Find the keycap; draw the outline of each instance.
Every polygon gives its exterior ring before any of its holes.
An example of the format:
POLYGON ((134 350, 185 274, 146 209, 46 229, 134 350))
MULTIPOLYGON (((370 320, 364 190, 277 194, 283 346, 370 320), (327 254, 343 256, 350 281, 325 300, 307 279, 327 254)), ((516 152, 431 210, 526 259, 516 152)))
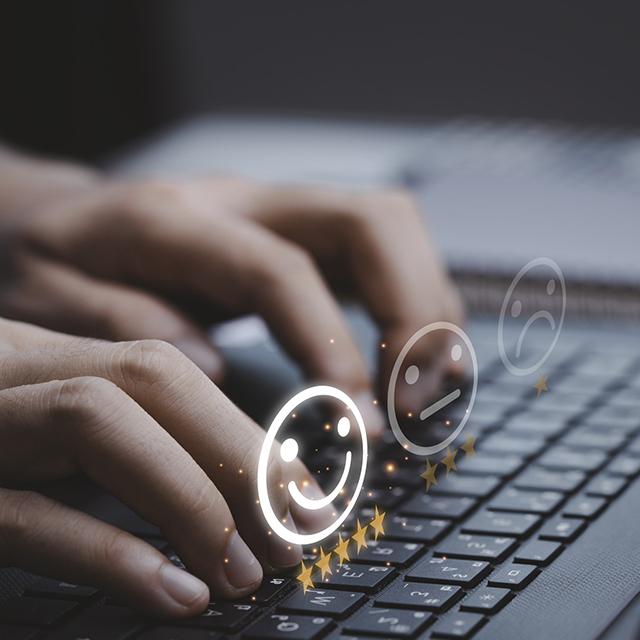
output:
POLYGON ((433 583, 454 584, 470 587, 478 583, 491 572, 489 562, 447 558, 434 558, 425 558, 409 571, 406 576, 407 580, 424 581, 433 583))
POLYGON ((204 629, 189 629, 182 627, 161 626, 145 631, 140 636, 136 636, 136 640, 221 640, 221 636, 217 632, 204 629))
POLYGON ((596 449, 606 453, 619 449, 624 443, 626 438, 625 434, 616 433, 609 430, 597 430, 593 427, 579 427, 574 429, 561 440, 562 444, 575 449, 596 449))
POLYGON ((0 602, 0 622, 5 622, 29 625, 48 626, 57 622, 76 607, 76 603, 60 600, 55 600, 47 598, 40 598, 23 596, 11 598, 0 602))
POLYGON ((513 595, 509 589, 492 587, 487 586, 476 590, 471 593, 464 598, 460 606, 461 610, 487 614, 496 612, 508 603, 512 599, 513 595))
POLYGON ((494 587, 509 588, 518 590, 523 588, 531 582, 535 578, 539 571, 536 567, 530 564, 520 564, 510 563, 499 568, 489 577, 488 584, 494 587))
POLYGON ((519 549, 516 553, 514 559, 517 563, 531 564, 541 566, 546 566, 556 558, 562 550, 562 545, 557 542, 538 540, 532 540, 519 549))
POLYGON ((588 451, 576 451, 567 447, 557 446, 550 449, 546 452, 536 461, 539 466, 553 470, 568 470, 570 469, 588 472, 592 472, 603 466, 607 459, 607 455, 599 451, 590 450, 588 451))
POLYGON ((413 515, 423 517, 430 517, 450 519, 458 519, 464 517, 477 503, 477 499, 466 497, 456 497, 438 496, 420 493, 411 498, 407 503, 400 508, 400 513, 404 515, 413 515))
POLYGON ((0 637, 3 640, 34 640, 37 636, 40 630, 36 628, 10 625, 0 625, 0 637))
POLYGON ((640 459, 627 455, 621 454, 616 457, 607 465, 606 472, 611 475, 618 475, 631 478, 640 473, 640 459))
POLYGON ((433 620, 433 615, 426 611, 412 611, 408 610, 374 607, 361 610, 344 623, 344 630, 351 633, 389 637, 413 637, 433 620))
POLYGON ((492 452, 498 454, 516 455, 529 458, 538 454, 545 447, 545 441, 541 438, 508 436, 502 433, 498 433, 483 439, 479 445, 482 451, 492 452))
POLYGON ((385 522, 385 534, 388 539, 398 539, 428 544, 434 542, 442 537, 451 529, 452 525, 450 521, 439 519, 428 519, 409 516, 393 516, 387 525, 385 522))
POLYGON ((273 577, 269 578, 265 578, 259 588, 250 596, 246 599, 248 603, 262 604, 270 602, 285 593, 291 583, 291 579, 286 577, 273 577))
POLYGON ((583 495, 579 495, 570 499, 564 506, 562 510, 562 515, 566 517, 593 518, 600 514, 608 502, 604 498, 596 497, 591 497, 583 495))
POLYGON ((528 535, 537 527, 541 520, 540 516, 532 514, 522 514, 498 512, 494 512, 483 510, 476 513, 468 520, 462 524, 461 530, 466 533, 492 534, 506 536, 523 537, 528 535))
POLYGON ((571 470, 564 471, 558 470, 549 470, 534 466, 528 468, 521 474, 513 480, 512 485, 517 488, 538 490, 545 491, 559 491, 565 493, 570 493, 576 490, 579 486, 585 482, 587 477, 585 473, 581 471, 571 470))
POLYGON ((488 506, 491 510, 513 512, 520 512, 540 514, 547 514, 554 510, 565 497, 562 493, 554 491, 543 491, 545 492, 521 490, 511 487, 507 487, 495 496, 490 502, 488 506))
POLYGON ((458 466, 459 471, 466 474, 477 475, 481 475, 510 476, 517 472, 524 464, 524 458, 517 456, 496 456, 484 453, 478 453, 477 455, 463 459, 458 466))
POLYGON ((40 597, 50 597, 59 599, 82 600, 89 598, 98 592, 96 588, 78 585, 46 578, 40 578, 27 587, 24 595, 40 597))
POLYGON ((320 588, 309 588, 305 593, 302 589, 298 589, 280 603, 277 610, 292 613, 299 613, 307 615, 319 614, 325 616, 343 618, 365 602, 366 597, 363 593, 334 590, 327 590, 320 588))
POLYGON ((47 635, 47 640, 75 640, 79 638, 83 640, 124 640, 132 635, 137 630, 142 628, 145 619, 127 608, 116 606, 95 606, 82 612, 66 624, 47 635))
POLYGON ((433 627, 432 633, 432 637, 443 638, 468 638, 480 628, 484 622, 484 618, 481 614, 462 612, 458 612, 441 620, 433 627))
POLYGON ((371 489, 363 490, 361 494, 362 506, 371 506, 376 505, 382 511, 389 511, 395 508, 407 495, 407 489, 400 487, 393 487, 391 490, 387 489, 371 489))
POLYGON ((333 574, 328 574, 322 583, 322 587, 368 592, 375 591, 387 582, 394 575, 395 570, 391 567, 377 565, 355 564, 349 564, 345 563, 340 567, 333 567, 333 574))
POLYGON ((601 475, 592 479, 586 486, 585 491, 589 496, 614 497, 618 495, 627 484, 627 479, 623 477, 605 475, 601 475))
POLYGON ((375 563, 386 564, 388 563, 393 566, 403 566, 407 564, 423 552, 424 546, 418 543, 394 541, 384 539, 376 540, 372 540, 368 541, 368 548, 362 548, 360 552, 351 559, 353 563, 361 562, 375 564, 375 563))
POLYGON ((277 640, 281 639, 296 640, 313 640, 324 634, 333 624, 330 618, 317 616, 301 616, 285 614, 272 614, 261 618, 244 631, 243 638, 258 638, 262 640, 277 640))
POLYGON ((511 435, 523 434, 529 436, 549 438, 554 437, 560 433, 566 428, 567 416, 550 410, 546 411, 541 410, 536 413, 529 412, 516 415, 507 420, 504 428, 507 433, 511 435))
POLYGON ((629 443, 629 446, 625 450, 626 453, 636 456, 640 455, 640 436, 638 436, 629 443))
POLYGON ((507 557, 516 546, 516 542, 513 538, 495 537, 466 534, 457 534, 448 538, 436 546, 435 554, 439 556, 463 558, 470 559, 489 560, 500 561, 507 557))
POLYGON ((628 433, 636 431, 640 426, 640 417, 637 412, 633 407, 618 406, 612 405, 605 405, 591 412, 584 420, 585 425, 593 425, 628 433))
POLYGON ((559 541, 560 542, 569 542, 575 539, 586 527, 586 521, 579 519, 565 519, 557 516, 546 523, 543 526, 539 533, 539 537, 542 539, 559 541))
POLYGON ((475 476, 465 476, 458 473, 451 473, 449 477, 439 478, 437 485, 432 485, 429 491, 431 495, 448 495, 478 497, 485 497, 494 491, 497 486, 501 483, 501 479, 495 476, 473 477, 475 476))
POLYGON ((454 604, 464 594, 459 586, 451 585, 441 585, 425 583, 405 582, 396 582, 375 599, 376 604, 384 606, 414 609, 425 609, 436 612, 444 611, 454 604))
POLYGON ((187 626, 195 626, 209 629, 222 630, 228 631, 239 627, 248 622, 253 616, 257 610, 255 606, 251 604, 247 604, 227 602, 211 602, 205 611, 197 616, 189 618, 184 620, 176 621, 176 624, 183 624, 187 626))

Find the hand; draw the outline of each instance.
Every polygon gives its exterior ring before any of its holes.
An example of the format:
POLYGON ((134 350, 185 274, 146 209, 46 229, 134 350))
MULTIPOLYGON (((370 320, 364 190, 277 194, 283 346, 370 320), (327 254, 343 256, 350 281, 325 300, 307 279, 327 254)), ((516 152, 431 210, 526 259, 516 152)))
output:
MULTIPOLYGON (((262 579, 263 571, 299 564, 302 550, 267 534, 265 521, 257 505, 257 461, 264 434, 260 428, 235 407, 191 361, 164 341, 111 343, 71 337, 20 323, 0 319, 0 566, 15 566, 75 583, 94 585, 154 615, 187 616, 200 612, 212 598, 237 598, 253 591, 262 579), (32 491, 39 486, 81 471, 158 527, 194 576, 173 566, 164 555, 142 540, 32 491)), ((288 493, 277 488, 293 479, 313 497, 323 494, 299 460, 282 466, 277 450, 270 461, 268 481, 275 511, 301 530, 326 524, 327 513, 289 511, 288 493)))
MULTIPOLYGON (((369 191, 358 193, 316 188, 272 187, 248 181, 222 178, 133 182, 89 176, 84 184, 43 189, 17 210, 19 215, 5 215, 4 237, 13 274, 0 290, 0 313, 69 332, 117 340, 160 338, 177 346, 215 380, 222 378, 222 360, 202 332, 203 323, 248 313, 258 313, 309 377, 336 385, 352 395, 360 407, 371 433, 379 433, 384 423, 373 396, 387 397, 384 390, 395 358, 409 336, 420 327, 434 320, 461 321, 460 302, 429 242, 413 201, 403 192, 369 191), (348 330, 334 294, 345 292, 363 301, 381 330, 379 389, 375 393, 363 359, 348 330)), ((436 384, 443 372, 442 343, 422 340, 420 358, 429 365, 436 384)))

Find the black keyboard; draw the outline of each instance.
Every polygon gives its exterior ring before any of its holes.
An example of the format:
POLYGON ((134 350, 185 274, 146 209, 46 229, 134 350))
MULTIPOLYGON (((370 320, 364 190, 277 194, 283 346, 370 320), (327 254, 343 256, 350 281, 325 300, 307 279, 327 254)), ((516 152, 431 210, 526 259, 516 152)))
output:
MULTIPOLYGON (((385 535, 367 546, 321 581, 316 573, 315 587, 305 594, 293 575, 268 576, 256 594, 242 602, 212 602, 205 613, 191 620, 159 624, 141 617, 91 588, 35 577, 21 595, 0 603, 0 639, 5 640, 132 640, 211 640, 218 638, 314 639, 319 638, 471 638, 493 618, 497 618, 575 544, 596 520, 607 517, 607 511, 640 473, 640 361, 635 353, 597 351, 585 346, 564 351, 545 369, 551 390, 538 398, 529 382, 512 378, 495 358, 482 367, 478 398, 463 436, 475 435, 476 455, 456 457, 458 469, 425 491, 424 460, 406 455, 389 432, 372 456, 367 487, 362 492, 357 512, 344 525, 345 532, 353 531, 357 517, 363 522, 372 519, 374 505, 385 512, 385 535), (391 472, 377 472, 389 460, 391 472)), ((147 538, 177 563, 181 562, 158 536, 147 538)), ((332 460, 320 455, 312 463, 321 467, 332 460)), ((307 549, 305 565, 316 560, 312 549, 307 549)))

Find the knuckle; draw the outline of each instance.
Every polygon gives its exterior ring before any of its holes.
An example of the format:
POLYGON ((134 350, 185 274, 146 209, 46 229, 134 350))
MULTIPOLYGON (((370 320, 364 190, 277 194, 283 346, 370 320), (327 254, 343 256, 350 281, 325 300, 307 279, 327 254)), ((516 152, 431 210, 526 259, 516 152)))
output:
POLYGON ((261 262, 258 266, 258 277, 254 279, 256 284, 262 291, 267 290, 266 287, 281 287, 292 281, 292 278, 306 277, 315 271, 315 266, 312 257, 303 249, 299 247, 291 245, 284 245, 278 249, 277 258, 269 262, 261 262))
POLYGON ((189 518, 197 519, 208 513, 215 513, 217 518, 221 520, 225 519, 224 511, 228 511, 221 496, 216 490, 212 482, 207 479, 202 481, 199 486, 194 488, 190 483, 188 491, 184 492, 184 496, 181 503, 186 514, 189 518))
POLYGON ((106 534, 102 542, 94 547, 94 552, 98 557, 94 557, 94 564, 98 566, 105 566, 114 567, 121 563, 123 558, 127 557, 131 541, 129 535, 123 531, 119 530, 115 530, 106 534))
POLYGON ((141 225, 157 222, 159 215, 168 208, 175 210, 176 206, 182 207, 189 201, 186 186, 176 181, 149 179, 128 184, 122 187, 120 194, 120 210, 127 221, 136 221, 141 225))
POLYGON ((123 343, 117 347, 120 351, 119 361, 122 377, 127 381, 133 383, 153 384, 168 379, 175 380, 182 373, 190 372, 193 368, 189 360, 176 347, 165 341, 153 339, 151 340, 143 340, 127 343, 123 343))
POLYGON ((29 491, 0 489, 0 548, 6 552, 13 544, 26 538, 30 533, 33 523, 32 513, 35 504, 43 499, 39 494, 29 491))

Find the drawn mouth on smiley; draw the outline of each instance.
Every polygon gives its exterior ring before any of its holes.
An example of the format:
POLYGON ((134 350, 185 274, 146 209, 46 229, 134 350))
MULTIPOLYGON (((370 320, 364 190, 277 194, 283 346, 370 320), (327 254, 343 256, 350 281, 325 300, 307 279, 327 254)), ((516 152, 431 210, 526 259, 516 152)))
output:
POLYGON ((456 400, 461 396, 461 390, 458 388, 453 391, 420 412, 419 417, 421 421, 423 421, 450 404, 456 400))
POLYGON ((520 333, 519 337, 516 344, 516 357, 519 358, 521 353, 522 345, 527 332, 532 325, 537 321, 541 319, 547 320, 552 330, 555 331, 556 327, 556 323, 551 313, 545 310, 539 310, 528 319, 520 333))

